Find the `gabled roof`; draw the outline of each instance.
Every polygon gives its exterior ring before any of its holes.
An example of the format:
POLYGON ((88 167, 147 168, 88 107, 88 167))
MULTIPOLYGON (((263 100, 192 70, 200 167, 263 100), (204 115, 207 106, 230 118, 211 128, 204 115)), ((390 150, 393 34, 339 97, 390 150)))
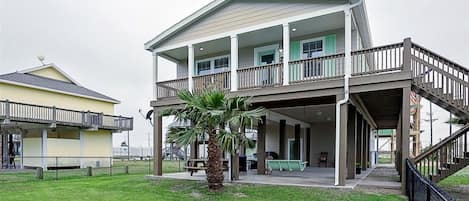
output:
MULTIPOLYGON (((208 4, 187 17, 175 24, 144 44, 144 48, 149 51, 153 51, 154 47, 164 41, 164 40, 169 38, 178 32, 189 26, 193 23, 205 16, 206 16, 232 0, 214 0, 208 4)), ((360 32, 367 37, 364 42, 369 46, 372 45, 367 14, 366 11, 365 2, 361 0, 348 0, 351 4, 360 2, 359 10, 358 8, 357 11, 360 12, 358 20, 365 21, 365 22, 360 24, 366 27, 360 32)))
POLYGON ((19 71, 19 73, 23 73, 27 74, 44 69, 48 68, 52 68, 57 71, 73 83, 79 86, 81 86, 80 84, 69 75, 57 66, 55 64, 51 63, 50 64, 46 64, 41 66, 35 67, 30 68, 19 71))
POLYGON ((158 35, 154 38, 144 44, 146 50, 151 50, 153 46, 157 44, 163 40, 166 39, 174 34, 190 25, 193 22, 205 16, 223 5, 227 3, 232 0, 214 0, 208 4, 187 17, 183 19, 169 28, 158 35))
MULTIPOLYGON (((97 92, 84 87, 80 85, 69 76, 65 74, 64 75, 73 82, 67 82, 59 80, 44 77, 37 75, 32 74, 28 73, 41 69, 37 67, 17 72, 0 75, 0 83, 4 83, 27 87, 32 88, 49 91, 70 95, 102 101, 117 104, 121 102, 103 94, 97 92)), ((59 69, 56 65, 54 68, 59 69)), ((62 70, 58 70, 59 72, 63 72, 62 70)))

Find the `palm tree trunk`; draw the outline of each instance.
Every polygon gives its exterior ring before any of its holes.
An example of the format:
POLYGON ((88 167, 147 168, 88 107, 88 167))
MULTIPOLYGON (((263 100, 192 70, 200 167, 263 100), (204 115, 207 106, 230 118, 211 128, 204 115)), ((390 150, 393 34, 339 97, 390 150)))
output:
POLYGON ((212 128, 209 132, 208 147, 208 152, 207 171, 206 171, 209 190, 216 191, 222 190, 223 186, 224 175, 223 174, 223 163, 221 155, 221 150, 218 144, 216 137, 216 130, 212 128))

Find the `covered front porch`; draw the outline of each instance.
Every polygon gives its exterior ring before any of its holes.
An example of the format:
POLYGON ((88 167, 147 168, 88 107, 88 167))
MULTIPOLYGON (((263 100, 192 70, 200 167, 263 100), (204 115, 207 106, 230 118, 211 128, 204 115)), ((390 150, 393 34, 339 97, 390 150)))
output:
MULTIPOLYGON (((401 136, 406 135, 405 122, 409 122, 409 109, 403 106, 408 105, 410 88, 408 81, 394 81, 390 83, 372 83, 365 85, 352 85, 349 102, 339 107, 341 112, 337 113, 336 102, 341 99, 341 87, 318 89, 306 92, 295 92, 287 94, 278 94, 270 96, 253 96, 253 107, 263 106, 268 110, 264 120, 249 129, 255 131, 256 148, 252 150, 242 148, 239 156, 247 156, 248 162, 250 153, 255 153, 256 169, 248 164, 248 172, 239 171, 243 162, 233 160, 229 166, 231 171, 227 172, 225 178, 236 180, 233 182, 280 183, 295 185, 353 186, 355 181, 364 177, 375 165, 377 156, 376 149, 376 129, 397 129, 398 143, 396 170, 402 167, 401 158, 406 146, 402 146, 407 138, 401 136), (308 167, 303 171, 274 170, 270 173, 267 160, 295 160, 306 162, 308 167), (326 159, 322 160, 324 152, 326 159)), ((162 162, 158 159, 159 153, 155 152, 156 159, 154 175, 159 176, 185 179, 190 173, 168 174, 163 175, 159 166, 162 162)), ((162 130, 162 117, 156 114, 165 107, 157 107, 155 115, 155 134, 160 134, 162 130)), ((192 179, 204 179, 204 173, 197 173, 192 179)), ((155 148, 162 138, 155 135, 155 148)), ((197 158, 204 154, 198 153, 190 158, 197 158)), ((226 161, 238 156, 225 156, 226 161)), ((393 76, 388 73, 382 76, 393 76)), ((320 87, 320 82, 315 85, 320 87)))

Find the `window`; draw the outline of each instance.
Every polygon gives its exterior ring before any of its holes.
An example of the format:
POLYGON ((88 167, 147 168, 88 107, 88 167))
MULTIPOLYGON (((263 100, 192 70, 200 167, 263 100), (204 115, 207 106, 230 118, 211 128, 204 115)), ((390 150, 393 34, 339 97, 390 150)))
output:
POLYGON ((315 41, 303 43, 303 50, 302 55, 303 53, 303 58, 310 58, 314 57, 321 56, 323 51, 323 41, 321 40, 317 40, 319 41, 315 41))
POLYGON ((202 75, 209 74, 211 71, 210 64, 212 63, 209 61, 204 61, 202 62, 198 62, 197 65, 197 73, 198 75, 202 75))
MULTIPOLYGON (((302 54, 302 58, 305 59, 323 56, 324 51, 323 46, 324 42, 322 37, 318 39, 314 39, 303 41, 302 42, 301 50, 302 54)), ((304 73, 304 77, 312 77, 321 76, 323 73, 321 62, 317 61, 309 61, 304 63, 303 67, 304 73)))
POLYGON ((230 65, 229 60, 229 56, 222 56, 220 57, 215 57, 197 61, 196 64, 196 69, 197 75, 204 75, 221 72, 226 71, 229 67, 230 65))
POLYGON ((215 59, 214 62, 214 72, 216 73, 224 71, 229 67, 229 58, 227 57, 223 57, 221 58, 215 59))

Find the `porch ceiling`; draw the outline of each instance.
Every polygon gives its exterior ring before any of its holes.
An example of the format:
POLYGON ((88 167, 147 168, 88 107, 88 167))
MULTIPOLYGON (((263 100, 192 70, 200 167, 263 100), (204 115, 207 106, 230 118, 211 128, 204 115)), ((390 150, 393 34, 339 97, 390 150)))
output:
POLYGON ((386 90, 367 92, 358 94, 362 100, 365 106, 372 117, 375 121, 379 129, 392 129, 397 127, 397 125, 400 113, 400 109, 402 104, 402 89, 394 89, 390 90, 386 90))
POLYGON ((315 105, 295 107, 280 108, 272 109, 272 111, 285 115, 298 120, 310 123, 331 122, 335 121, 335 108, 333 104, 328 104, 326 105, 315 105))
POLYGON ((291 37, 293 38, 302 36, 307 35, 312 33, 316 33, 323 32, 328 30, 332 30, 342 28, 345 26, 345 17, 343 12, 338 12, 340 13, 335 13, 314 18, 304 20, 296 22, 290 24, 290 30, 295 29, 297 30, 293 32, 291 32, 291 37))
MULTIPOLYGON (((308 19, 290 23, 290 37, 295 38, 325 31, 338 29, 344 27, 344 13, 342 12, 331 14, 308 19)), ((238 38, 238 48, 248 47, 252 47, 274 43, 283 40, 283 27, 280 25, 240 34, 238 38)), ((201 57, 230 51, 230 38, 228 37, 218 39, 196 44, 194 44, 194 52, 196 57, 201 57), (203 51, 199 50, 203 47, 203 51)), ((187 59, 187 47, 181 47, 164 52, 165 55, 177 60, 187 59)))

